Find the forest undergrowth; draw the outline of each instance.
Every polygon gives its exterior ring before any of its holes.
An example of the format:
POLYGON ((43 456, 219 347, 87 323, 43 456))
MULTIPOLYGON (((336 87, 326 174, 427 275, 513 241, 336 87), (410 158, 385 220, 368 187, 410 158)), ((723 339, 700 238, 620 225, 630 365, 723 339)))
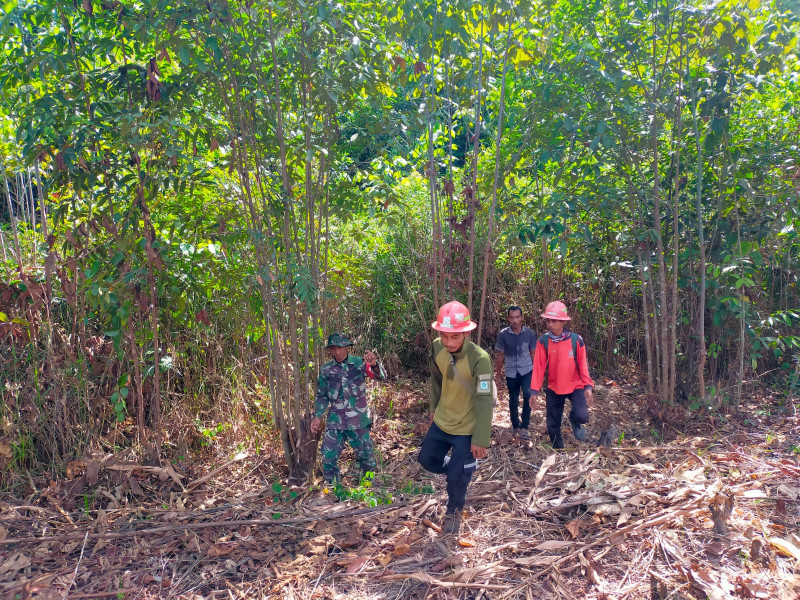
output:
MULTIPOLYGON (((748 398, 740 415, 673 410, 663 422, 635 383, 604 380, 589 425, 589 442, 579 443, 566 433, 567 451, 555 454, 547 447, 542 407, 533 407, 533 443, 524 446, 511 439, 506 400, 495 409, 492 450, 472 481, 464 525, 458 538, 440 533, 444 482, 421 471, 415 459, 427 422, 425 384, 410 379, 372 388, 377 417, 373 432, 380 467, 372 485, 347 476, 342 487, 324 488, 318 475, 310 485, 290 486, 280 459, 280 441, 247 419, 202 433, 194 444, 176 446, 159 465, 146 464, 137 448, 97 444, 56 479, 44 482, 23 474, 31 493, 0 503, 0 590, 5 598, 441 598, 655 598, 795 598, 800 591, 800 484, 800 431, 795 403, 766 389, 748 398)), ((168 431, 187 427, 177 417, 166 425, 168 431)), ((10 458, 3 447, 0 457, 7 470, 10 458)), ((166 438, 186 439, 174 430, 166 438)))

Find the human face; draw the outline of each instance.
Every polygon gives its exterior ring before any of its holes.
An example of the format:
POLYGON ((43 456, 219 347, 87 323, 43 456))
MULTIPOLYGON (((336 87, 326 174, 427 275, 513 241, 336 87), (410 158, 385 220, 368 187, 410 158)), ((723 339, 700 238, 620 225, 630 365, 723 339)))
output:
POLYGON ((510 325, 512 329, 515 333, 520 331, 522 326, 522 312, 517 310, 513 310, 508 312, 508 320, 510 325))
POLYGON ((454 332, 450 333, 446 332, 440 332, 440 337, 443 344, 449 353, 456 353, 460 351, 466 338, 468 337, 468 333, 464 332, 454 332))
POLYGON ((561 335, 563 331, 564 327, 564 321, 553 319, 544 319, 548 330, 552 335, 557 336, 561 335))
POLYGON ((347 347, 336 346, 332 346, 327 349, 330 356, 334 358, 338 362, 342 362, 346 359, 348 355, 348 351, 347 347))

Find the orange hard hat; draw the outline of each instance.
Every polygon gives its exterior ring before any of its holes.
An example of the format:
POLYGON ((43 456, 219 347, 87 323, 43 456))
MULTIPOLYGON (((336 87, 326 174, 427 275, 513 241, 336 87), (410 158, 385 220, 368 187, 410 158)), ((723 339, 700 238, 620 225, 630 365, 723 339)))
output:
POLYGON ((561 301, 554 301, 549 303, 541 317, 545 319, 565 321, 571 320, 567 313, 567 308, 561 301))
POLYGON ((437 317, 437 321, 430 325, 435 330, 445 332, 467 332, 477 328, 477 324, 471 320, 469 312, 466 306, 457 301, 452 301, 443 305, 440 309, 437 317))

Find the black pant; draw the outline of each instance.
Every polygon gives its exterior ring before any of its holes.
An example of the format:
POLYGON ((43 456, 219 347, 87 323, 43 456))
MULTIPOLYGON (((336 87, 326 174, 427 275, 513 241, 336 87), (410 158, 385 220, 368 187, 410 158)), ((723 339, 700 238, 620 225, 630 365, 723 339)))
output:
POLYGON ((585 396, 584 389, 576 389, 570 394, 557 394, 548 388, 546 391, 546 420, 548 433, 553 447, 557 449, 564 448, 561 432, 561 426, 565 403, 565 399, 569 398, 571 403, 571 409, 569 417, 570 422, 574 425, 583 424, 587 423, 589 419, 588 408, 585 396))
POLYGON ((471 453, 471 435, 452 435, 445 432, 433 423, 424 438, 418 460, 422 467, 433 473, 446 474, 448 500, 447 505, 447 511, 461 510, 465 503, 467 488, 478 462, 471 453), (449 462, 445 462, 446 454, 452 449, 449 462))
POLYGON ((517 374, 513 377, 506 376, 506 380, 509 396, 509 405, 512 427, 515 429, 519 428, 528 429, 530 420, 531 410, 530 400, 532 371, 524 375, 517 374), (519 415, 519 395, 521 389, 523 397, 522 415, 521 426, 519 415))

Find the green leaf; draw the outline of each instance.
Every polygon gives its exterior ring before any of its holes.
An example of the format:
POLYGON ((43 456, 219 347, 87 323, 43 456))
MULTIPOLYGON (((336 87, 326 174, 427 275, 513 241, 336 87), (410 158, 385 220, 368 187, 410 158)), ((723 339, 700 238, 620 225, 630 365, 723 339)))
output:
POLYGON ((183 66, 189 66, 190 62, 190 58, 189 49, 185 46, 179 47, 179 54, 180 60, 183 66))

